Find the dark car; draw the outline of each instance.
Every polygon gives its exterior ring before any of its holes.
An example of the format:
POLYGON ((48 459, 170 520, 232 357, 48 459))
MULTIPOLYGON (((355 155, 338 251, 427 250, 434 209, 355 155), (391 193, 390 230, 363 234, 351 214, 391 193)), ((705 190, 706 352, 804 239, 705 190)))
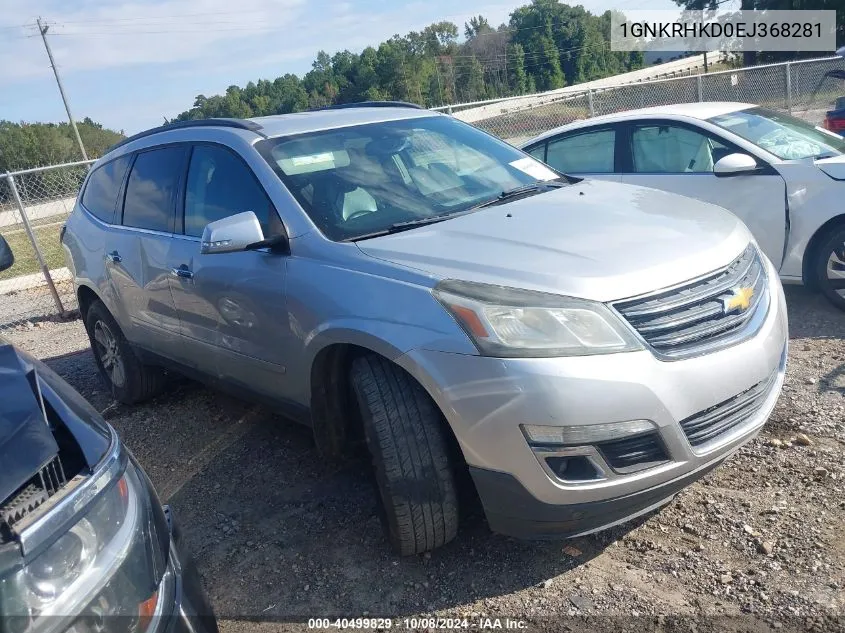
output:
POLYGON ((829 130, 845 136, 845 97, 840 97, 836 100, 835 109, 826 112, 826 117, 824 123, 824 127, 829 130))
MULTIPOLYGON (((93 407, 52 370, 0 337, 0 616, 0 632, 57 631, 133 633, 217 632, 217 626, 193 564, 185 553, 168 507, 162 505, 145 473, 111 428, 93 407)), ((14 261, 5 240, 0 235, 0 271, 10 267, 14 261)))
MULTIPOLYGON (((836 99, 833 109, 826 112, 824 123, 824 127, 829 130, 845 136, 845 96, 841 96, 836 99)), ((841 80, 845 83, 845 70, 835 70, 826 72, 824 77, 829 77, 841 80)))

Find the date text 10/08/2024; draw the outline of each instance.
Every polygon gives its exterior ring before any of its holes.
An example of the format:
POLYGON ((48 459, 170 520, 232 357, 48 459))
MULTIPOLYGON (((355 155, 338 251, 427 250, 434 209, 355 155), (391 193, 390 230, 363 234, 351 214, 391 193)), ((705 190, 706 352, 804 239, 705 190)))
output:
POLYGON ((526 623, 521 620, 506 618, 489 618, 485 617, 471 618, 425 618, 410 617, 393 620, 389 618, 313 618, 308 620, 308 628, 319 630, 342 629, 387 630, 394 628, 409 630, 457 629, 492 630, 522 630, 526 629, 526 623))

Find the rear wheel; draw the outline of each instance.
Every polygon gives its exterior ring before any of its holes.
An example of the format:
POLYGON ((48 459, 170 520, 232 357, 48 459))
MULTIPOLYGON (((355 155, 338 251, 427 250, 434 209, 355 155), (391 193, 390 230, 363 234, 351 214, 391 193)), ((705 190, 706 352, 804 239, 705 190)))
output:
POLYGON ((813 269, 814 273, 814 281, 820 291, 835 305, 841 309, 845 309, 845 226, 838 226, 821 243, 815 254, 813 269))
POLYGON ((440 413, 428 394, 403 370, 385 359, 374 354, 356 359, 352 365, 351 379, 360 409, 367 444, 371 454, 390 541, 399 554, 405 556, 432 550, 452 540, 457 533, 458 506, 454 474, 440 413))
POLYGON ((95 300, 90 306, 85 317, 85 325, 98 369, 109 387, 114 398, 124 404, 134 404, 150 398, 159 393, 164 385, 164 372, 160 368, 144 365, 126 339, 117 323, 101 301, 95 300))

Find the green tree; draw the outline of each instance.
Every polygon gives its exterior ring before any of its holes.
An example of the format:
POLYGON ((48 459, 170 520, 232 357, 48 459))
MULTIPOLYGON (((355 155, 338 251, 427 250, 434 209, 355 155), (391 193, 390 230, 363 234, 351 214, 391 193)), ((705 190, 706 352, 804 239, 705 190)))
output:
MULTIPOLYGON (((14 123, 10 121, 0 121, 0 172, 4 172, 62 163, 78 161, 82 158, 71 127, 66 123, 14 123)), ((123 133, 104 128, 101 124, 86 117, 76 125, 89 157, 94 158, 101 156, 109 147, 124 137, 123 133)))
MULTIPOLYGON (((845 46, 845 7, 842 0, 741 0, 741 10, 836 10, 836 47, 845 46)), ((748 66, 758 62, 774 62, 805 57, 817 57, 819 52, 770 52, 758 53, 754 51, 745 51, 743 55, 743 65, 748 66)), ((720 0, 674 0, 676 4, 690 10, 717 9, 722 4, 720 0)))
POLYGON ((459 29, 453 22, 441 21, 402 36, 398 35, 356 53, 345 50, 331 54, 319 51, 310 70, 301 78, 293 74, 247 82, 243 88, 232 86, 222 95, 197 95, 192 107, 178 116, 178 120, 225 116, 240 117, 295 112, 310 108, 369 100, 405 100, 430 106, 552 89, 642 67, 642 55, 638 53, 616 53, 609 50, 609 12, 597 17, 580 6, 572 7, 557 0, 534 0, 512 12, 509 23, 494 29, 483 15, 471 17, 464 26, 465 42, 458 42, 459 29))
POLYGON ((479 16, 470 18, 469 22, 465 23, 464 28, 464 33, 467 40, 473 39, 480 35, 494 32, 487 19, 480 15, 479 16))
POLYGON ((551 90, 564 87, 566 83, 565 77, 561 68, 558 50, 555 46, 554 42, 549 36, 539 36, 537 39, 537 49, 539 52, 539 72, 535 73, 537 77, 537 85, 540 90, 551 90))
POLYGON ((508 84, 513 93, 519 95, 528 93, 528 76, 525 70, 525 53, 521 44, 517 43, 511 43, 508 47, 507 52, 508 84))
POLYGON ((482 100, 486 98, 486 88, 484 78, 484 70, 482 65, 478 59, 473 55, 465 66, 462 74, 461 85, 465 87, 465 100, 470 101, 482 100))

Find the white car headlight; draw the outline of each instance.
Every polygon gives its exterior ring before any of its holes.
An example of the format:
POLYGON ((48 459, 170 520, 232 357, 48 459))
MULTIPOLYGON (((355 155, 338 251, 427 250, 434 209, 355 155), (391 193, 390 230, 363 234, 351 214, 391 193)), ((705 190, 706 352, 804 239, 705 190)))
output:
POLYGON ((438 283, 432 294, 456 319, 484 355, 499 357, 545 357, 587 355, 625 352, 644 349, 634 335, 606 305, 597 302, 544 293, 484 284, 450 280, 438 283))
POLYGON ((125 469, 117 473, 107 488, 91 501, 71 526, 42 551, 37 551, 10 575, 0 578, 0 612, 13 631, 70 631, 74 633, 100 632, 113 630, 129 633, 146 632, 164 603, 173 598, 163 594, 174 591, 165 571, 165 555, 161 550, 160 526, 156 526, 151 497, 144 477, 138 473, 132 462, 124 457, 125 469))

